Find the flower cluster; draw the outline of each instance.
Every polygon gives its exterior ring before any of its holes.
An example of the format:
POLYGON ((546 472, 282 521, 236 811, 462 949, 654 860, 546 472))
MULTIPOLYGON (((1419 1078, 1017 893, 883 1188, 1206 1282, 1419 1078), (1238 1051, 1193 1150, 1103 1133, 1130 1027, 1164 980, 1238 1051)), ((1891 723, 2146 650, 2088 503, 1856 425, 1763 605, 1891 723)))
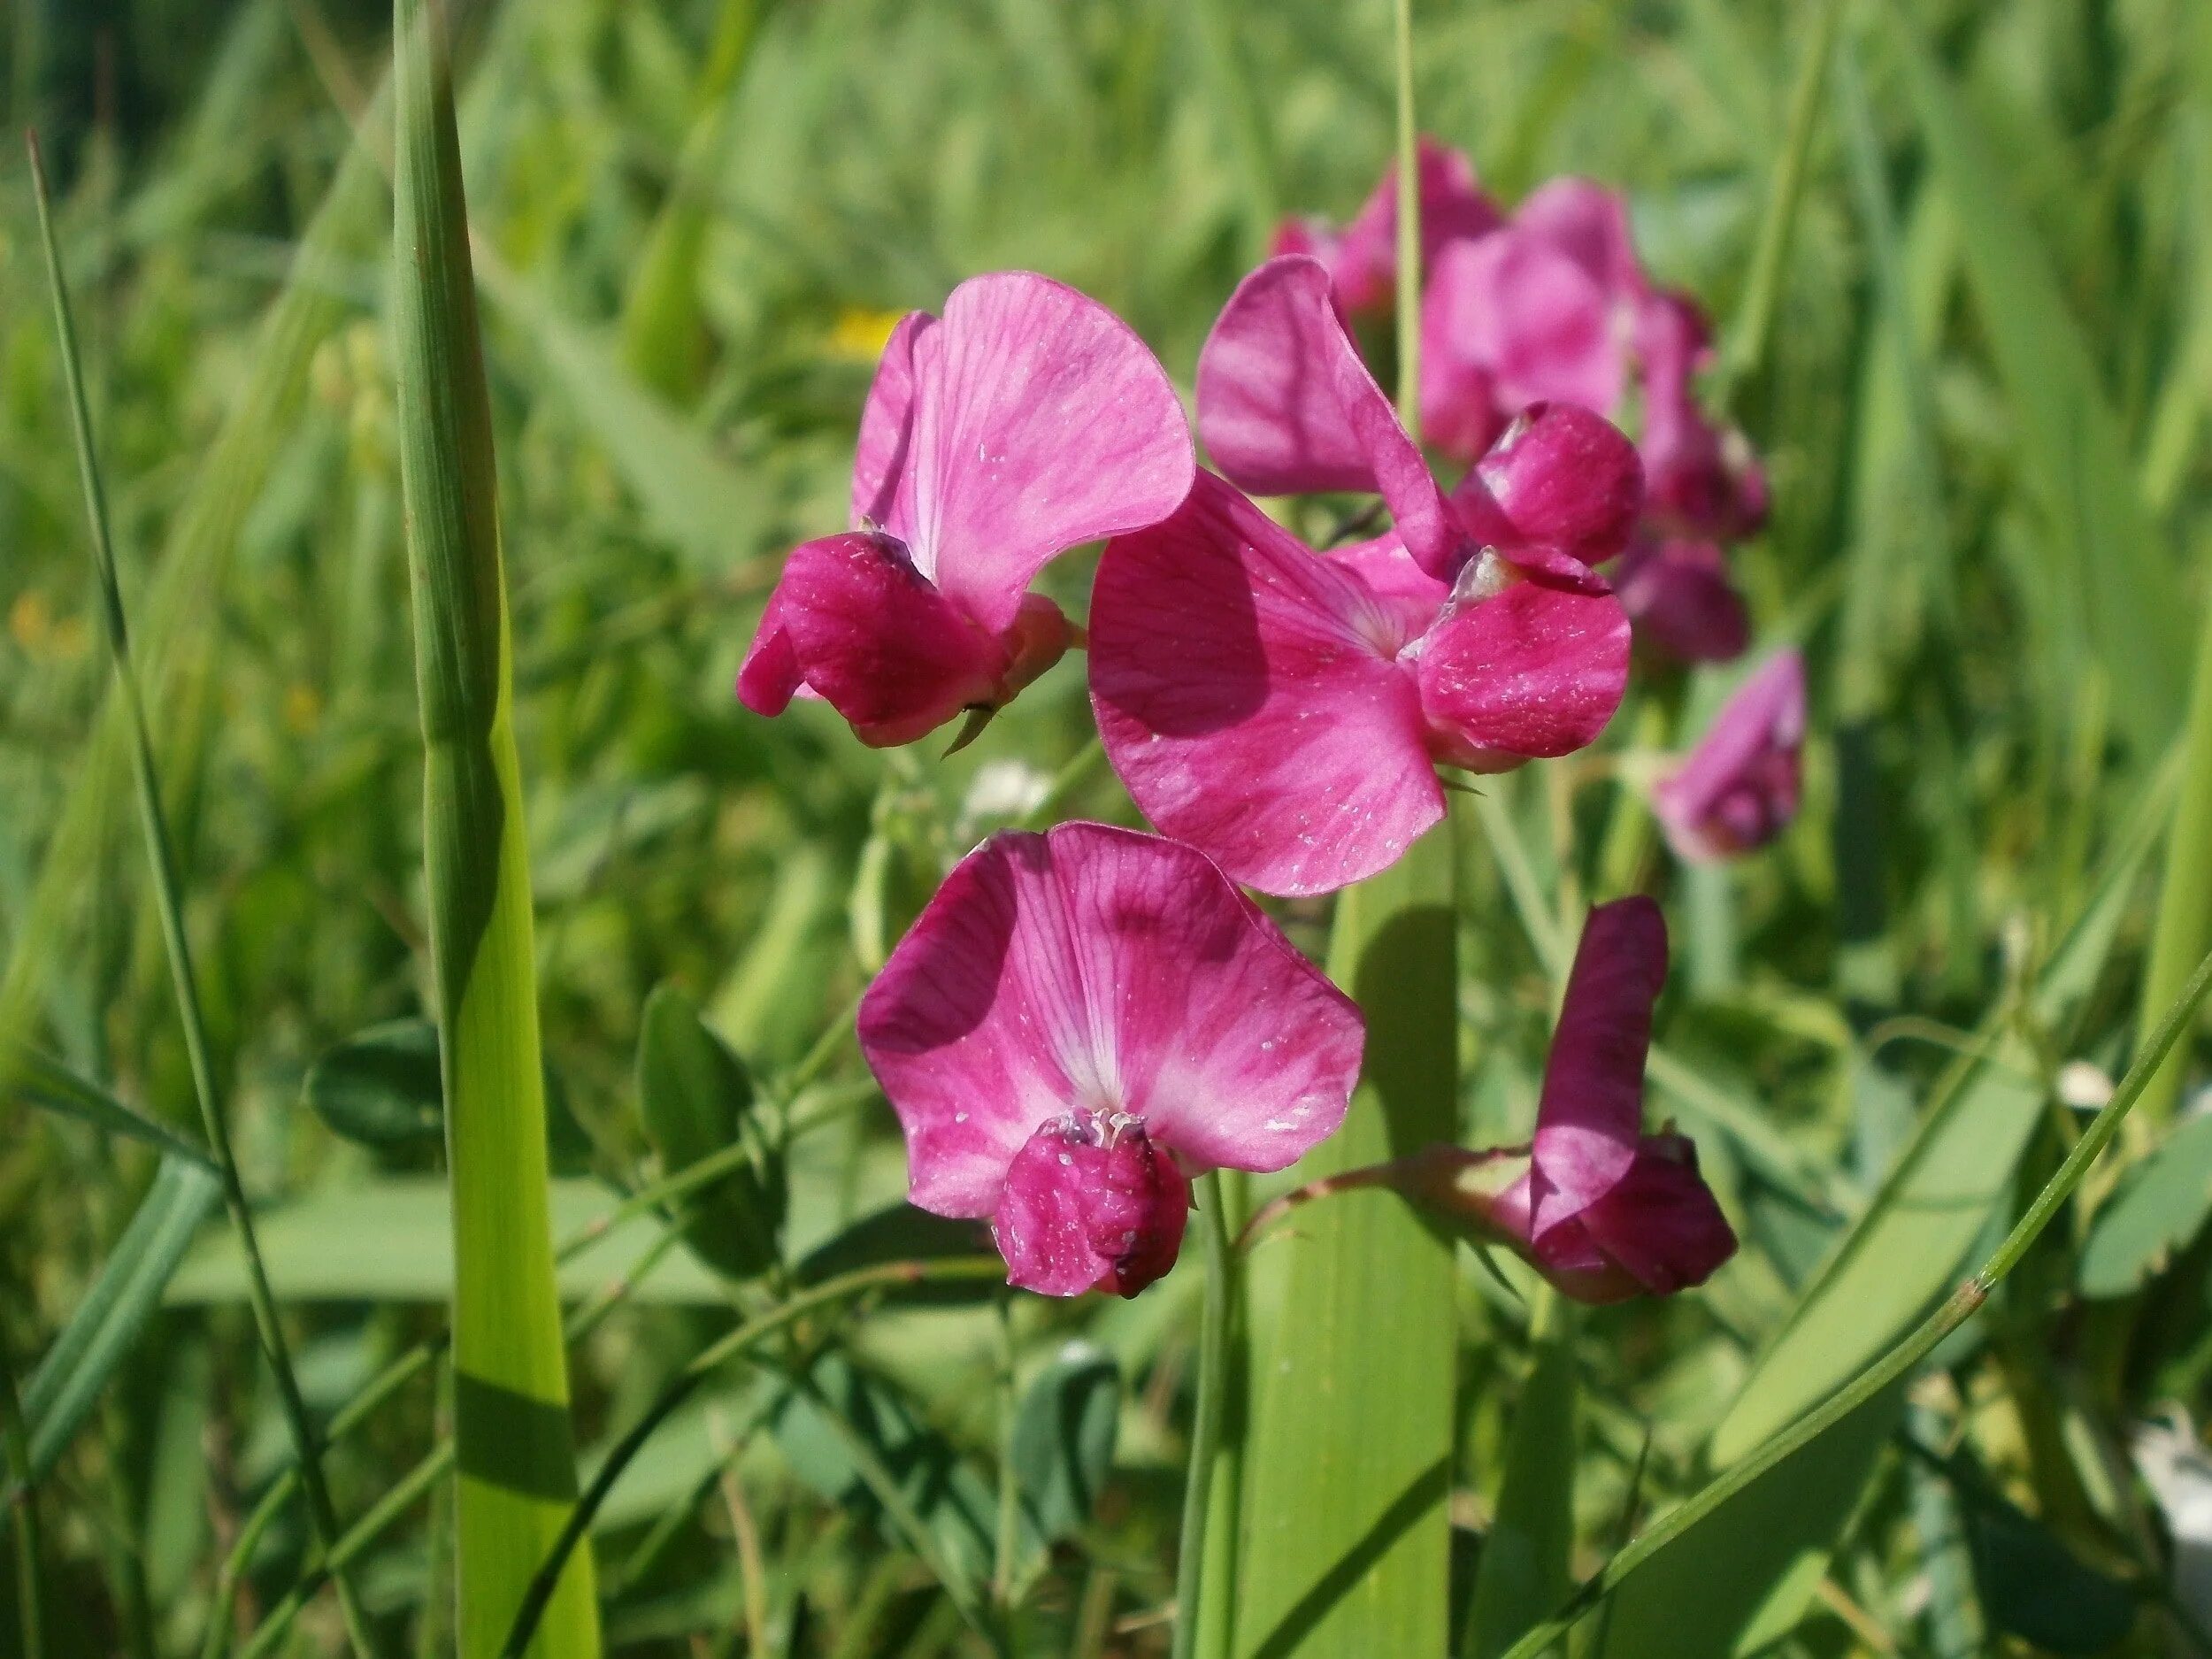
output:
MULTIPOLYGON (((1049 279, 1021 272, 977 277, 892 330, 861 419, 848 529, 793 550, 739 675, 740 700, 766 716, 803 697, 826 701, 869 745, 908 743, 965 716, 972 728, 1076 648, 1087 648, 1091 699, 1105 753, 1158 835, 1087 823, 994 835, 953 869, 863 998, 859 1041, 906 1135, 911 1201, 942 1216, 988 1218, 1012 1283, 1048 1294, 1137 1293, 1174 1263, 1196 1174, 1286 1169, 1343 1121, 1363 1058, 1362 1016, 1245 893, 1322 895, 1385 869, 1445 814, 1440 768, 1491 773, 1590 745, 1621 702, 1639 629, 1687 656, 1718 655, 1708 621, 1732 604, 1717 546, 1763 511, 1756 468, 1692 403, 1689 381, 1707 347, 1694 308, 1651 285, 1636 262, 1617 199, 1578 180, 1546 187, 1509 217, 1482 196, 1463 157, 1423 148, 1424 414, 1457 480, 1440 479, 1364 362, 1350 319, 1389 304, 1396 213, 1389 181, 1342 233, 1304 221, 1232 294, 1199 358, 1195 417, 1211 470, 1200 468, 1181 399, 1148 348, 1105 307, 1049 279), (1371 495, 1389 527, 1371 541, 1317 549, 1301 541, 1252 499, 1326 492, 1371 495), (1084 626, 1029 586, 1057 554, 1104 541, 1084 626), (1637 441, 1611 423, 1631 403, 1642 410, 1637 441)), ((1734 1247, 1686 1139, 1642 1133, 1642 1066, 1667 952, 1657 907, 1635 898, 1594 910, 1565 996, 1531 1148, 1484 1154, 1436 1148, 1391 1167, 1400 1190, 1517 1250, 1570 1294, 1593 1302, 1699 1283, 1734 1247)), ((1757 846, 1794 810, 1802 683, 1790 656, 1753 679, 1699 751, 1655 790, 1655 809, 1686 858, 1757 846)))

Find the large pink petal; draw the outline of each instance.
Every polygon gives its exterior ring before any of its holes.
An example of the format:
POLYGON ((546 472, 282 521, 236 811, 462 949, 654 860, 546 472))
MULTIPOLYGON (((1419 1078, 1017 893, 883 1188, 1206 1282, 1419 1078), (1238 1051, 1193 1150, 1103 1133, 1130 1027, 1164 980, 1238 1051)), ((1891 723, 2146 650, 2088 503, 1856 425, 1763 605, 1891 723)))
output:
POLYGON ((1404 629, 1402 608, 1376 596, 1338 560, 1316 557, 1224 481, 1202 472, 1188 502, 1165 524, 1110 542, 1094 582, 1089 629, 1092 699, 1108 754, 1139 805, 1161 830, 1198 846, 1238 879, 1278 895, 1327 892, 1385 867, 1443 815, 1443 796, 1426 753, 1417 695, 1410 676, 1392 659, 1404 629))
POLYGON ((1667 944, 1663 918, 1653 900, 1638 895, 1594 908, 1586 922, 1548 1059, 1535 1133, 1532 1236, 1540 1249, 1552 1228, 1581 1216, 1629 1174, 1640 1141, 1644 1067, 1650 1041, 1653 1008, 1666 979, 1667 944))
POLYGON ((1340 1122, 1357 1071, 1363 1033, 1356 1010, 1200 852, 1162 838, 1094 824, 1066 824, 1043 835, 1002 832, 962 861, 932 900, 862 1001, 859 1040, 907 1136, 912 1201, 940 1214, 983 1215, 997 1208, 1010 1165, 1037 1129, 1077 1111, 1137 1117, 1152 1141, 1193 1164, 1270 1171, 1288 1165, 1340 1122))
POLYGON ((1076 544, 1148 526, 1171 512, 1187 492, 1195 463, 1181 404, 1157 359, 1114 313, 1067 286, 1031 273, 1007 273, 972 278, 950 294, 941 322, 912 337, 916 387, 910 467, 910 536, 917 565, 954 603, 995 634, 1011 624, 1029 580, 1055 554, 1076 544))
POLYGON ((1548 244, 1573 259, 1603 291, 1617 301, 1635 301, 1647 290, 1647 282, 1636 255, 1623 196, 1585 178, 1563 177, 1547 181, 1525 198, 1513 215, 1514 229, 1548 244))
POLYGON ((1524 411, 1452 494, 1453 503, 1474 539, 1508 552, 1533 544, 1558 549, 1589 565, 1617 556, 1627 544, 1644 503, 1644 470, 1634 444, 1605 418, 1571 403, 1539 403, 1524 411))
POLYGON ((911 541, 910 498, 902 498, 902 485, 910 485, 909 461, 912 435, 915 388, 914 349, 917 338, 938 320, 925 311, 913 311, 902 318, 887 342, 861 417, 851 487, 850 528, 880 527, 904 541, 911 541))
POLYGON ((1799 803, 1806 708, 1802 658, 1790 649, 1771 657, 1732 694, 1686 762, 1654 788, 1653 806, 1678 853, 1694 860, 1709 860, 1755 849, 1775 838, 1794 816, 1799 803))
POLYGON ((1243 279, 1202 349, 1196 380, 1201 434, 1219 472, 1240 488, 1263 495, 1346 489, 1379 493, 1388 506, 1402 540, 1425 570, 1448 577, 1463 556, 1467 539, 1422 457, 1363 362, 1340 314, 1327 270, 1310 257, 1286 256, 1269 260, 1243 279))
POLYGON ((1613 411, 1622 398, 1628 371, 1625 316, 1601 286, 1572 257, 1538 238, 1512 227, 1478 241, 1455 242, 1440 250, 1424 306, 1424 344, 1448 364, 1470 364, 1489 372, 1501 407, 1509 413, 1543 399, 1569 402, 1601 413, 1613 411))
POLYGON ((787 666, 841 713, 865 743, 880 747, 912 741, 949 720, 965 705, 995 701, 1006 664, 1004 649, 986 637, 917 571, 896 539, 879 534, 849 533, 803 543, 790 557, 768 612, 784 643, 775 645, 767 621, 741 677, 741 695, 764 713, 779 692, 787 703, 791 693, 787 666), (748 674, 764 700, 756 703, 748 674))
POLYGON ((1501 590, 1458 606, 1441 618, 1420 644, 1417 673, 1421 705, 1442 759, 1478 770, 1495 770, 1521 759, 1563 756, 1594 741, 1617 710, 1626 685, 1631 637, 1627 618, 1604 582, 1566 555, 1540 553, 1544 562, 1527 565, 1501 590))

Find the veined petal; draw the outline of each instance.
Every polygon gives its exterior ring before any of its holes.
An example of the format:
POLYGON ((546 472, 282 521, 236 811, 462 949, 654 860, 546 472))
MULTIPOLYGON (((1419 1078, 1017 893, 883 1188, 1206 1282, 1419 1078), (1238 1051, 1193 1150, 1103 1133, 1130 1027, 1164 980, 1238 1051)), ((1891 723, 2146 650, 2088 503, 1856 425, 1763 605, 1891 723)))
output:
POLYGON ((1452 608, 1419 643, 1417 669, 1421 705, 1440 758, 1476 770, 1498 770, 1521 760, 1567 754, 1594 741, 1617 710, 1626 685, 1631 634, 1627 618, 1602 580, 1567 555, 1532 549, 1514 562, 1520 574, 1498 591, 1452 608))
POLYGON ((1346 489, 1381 494, 1407 548, 1425 570, 1448 578, 1464 557, 1468 539, 1423 458, 1363 362, 1343 319, 1327 270, 1310 257, 1284 256, 1269 260, 1243 279, 1217 322, 1200 355, 1196 385, 1201 434, 1219 472, 1240 488, 1263 495, 1346 489))
POLYGON ((908 313, 895 327, 883 350, 861 416, 851 487, 850 528, 880 528, 906 541, 912 538, 910 457, 915 396, 914 349, 918 337, 936 325, 936 318, 919 311, 908 313))
POLYGON ((1106 751, 1137 803, 1161 830, 1199 847, 1237 879, 1279 895, 1326 892, 1385 867, 1443 815, 1443 797, 1428 757, 1413 679, 1392 659, 1403 632, 1402 612, 1371 593, 1344 562, 1316 556, 1225 482, 1204 472, 1182 509, 1163 525, 1110 542, 1095 580, 1090 621, 1090 689, 1106 751))
POLYGON ((975 277, 949 295, 941 322, 911 333, 915 382, 909 476, 896 491, 918 567, 961 610, 994 634, 1010 626, 1031 578, 1056 554, 1076 544, 1145 526, 1171 513, 1188 490, 1195 464, 1188 427, 1172 386, 1149 349, 1113 312, 1065 285, 1027 272, 975 277))
POLYGON ((1006 664, 1004 650, 980 632, 918 572, 897 540, 882 534, 849 533, 804 543, 792 553, 740 680, 741 694, 757 712, 778 712, 796 688, 791 672, 836 708, 864 741, 878 748, 912 741, 952 718, 965 705, 995 701, 1006 664))
POLYGON ((1561 549, 1586 565, 1597 565, 1617 555, 1627 545, 1643 505, 1645 482, 1642 462, 1629 438, 1603 417, 1571 403, 1538 403, 1525 410, 1453 493, 1453 503, 1473 538, 1509 554, 1531 544, 1561 549))
POLYGON ((1596 907, 1588 915, 1567 986, 1547 1064, 1533 1143, 1532 1238, 1540 1251, 1551 1230, 1581 1216, 1629 1175, 1641 1137, 1643 1073, 1650 1041, 1653 1010, 1666 979, 1667 945, 1664 919, 1654 901, 1640 895, 1596 907))
POLYGON ((1363 1033, 1356 1010, 1202 854, 1176 841, 1079 822, 1040 835, 1008 831, 987 840, 949 876, 862 1001, 859 1040, 907 1137, 912 1202, 943 1215, 979 1216, 998 1210, 1010 1166, 1038 1130, 1079 1113, 1141 1129, 1153 1143, 1193 1167, 1284 1168, 1340 1123, 1358 1066, 1363 1033))

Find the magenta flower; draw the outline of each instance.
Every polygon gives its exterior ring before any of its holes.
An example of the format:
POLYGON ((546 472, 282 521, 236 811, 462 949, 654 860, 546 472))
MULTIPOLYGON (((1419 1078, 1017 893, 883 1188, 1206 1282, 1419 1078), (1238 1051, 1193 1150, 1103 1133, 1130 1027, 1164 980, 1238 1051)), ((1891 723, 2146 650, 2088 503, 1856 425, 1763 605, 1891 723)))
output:
POLYGON ((1397 1182, 1424 1203, 1520 1252, 1563 1292, 1582 1301, 1605 1303, 1641 1294, 1665 1294, 1701 1283, 1734 1252, 1736 1237, 1699 1174, 1694 1143, 1678 1133, 1642 1132, 1643 1072, 1650 1042, 1653 1008, 1665 979, 1668 951, 1664 919, 1651 899, 1639 895, 1599 906, 1589 914, 1572 968, 1545 1073, 1532 1146, 1522 1152, 1477 1152, 1434 1147, 1408 1160, 1397 1182))
POLYGON ((989 1217, 1012 1284, 1057 1296, 1098 1288, 1132 1296, 1173 1265, 1185 1226, 1189 1175, 1218 1166, 1270 1171, 1286 1167, 1340 1124, 1358 1071, 1364 1032, 1358 1011, 1202 854, 1171 841, 1096 824, 1070 823, 1046 833, 1000 833, 963 860, 931 901, 862 1001, 860 1044, 906 1134, 911 1202, 941 1216, 989 1217))
POLYGON ((1693 394, 1693 376, 1710 365, 1713 354, 1703 315, 1690 299, 1673 294, 1655 294, 1640 310, 1637 319, 1638 347, 1643 365, 1645 408, 1640 448, 1647 477, 1647 515, 1662 528, 1674 534, 1727 541, 1753 534, 1764 524, 1769 503, 1764 473, 1740 433, 1717 426, 1706 417, 1693 394))
POLYGON ((1775 655, 1731 695, 1703 738, 1680 766, 1653 787, 1652 806, 1678 856, 1690 862, 1712 862, 1755 849, 1775 839, 1794 817, 1800 800, 1801 749, 1807 724, 1802 658, 1789 649, 1775 655))
MULTIPOLYGON (((1287 220, 1278 229, 1271 253, 1310 255, 1319 260, 1333 276, 1343 305, 1354 314, 1386 313, 1394 307, 1396 270, 1397 174, 1394 162, 1351 222, 1340 232, 1324 219, 1306 218, 1287 220)), ((1432 269, 1441 248, 1453 241, 1487 234, 1502 222, 1496 208, 1481 189, 1468 157, 1425 136, 1420 140, 1417 162, 1424 270, 1432 269)))
POLYGON ((1747 607, 1729 576, 1724 550, 1711 540, 1638 534, 1612 571, 1612 581, 1639 640, 1682 662, 1728 662, 1743 654, 1750 634, 1747 607))
POLYGON ((1445 811, 1436 764, 1488 772, 1587 745, 1609 720, 1624 687, 1630 630, 1618 603, 1588 563, 1617 552, 1638 509, 1638 464, 1627 441, 1599 418, 1563 405, 1533 410, 1448 498, 1361 362, 1333 303, 1327 275, 1314 260, 1286 256, 1261 267, 1239 288, 1201 356, 1200 422, 1210 452, 1236 484, 1271 494, 1330 488, 1379 491, 1396 518, 1390 536, 1318 557, 1221 479, 1202 472, 1184 507, 1161 525, 1110 541, 1094 583, 1090 626, 1092 698, 1107 752, 1137 803, 1162 831, 1194 843, 1241 882, 1284 895, 1326 892, 1387 866, 1445 811))
POLYGON ((1025 590, 1042 565, 1068 547, 1157 522, 1188 492, 1195 462, 1186 420, 1172 387, 1149 349, 1110 311, 1066 286, 1029 273, 975 277, 952 291, 941 319, 917 311, 902 321, 889 340, 863 414, 853 477, 850 531, 803 543, 792 552, 739 675, 738 695, 749 710, 772 717, 801 694, 826 699, 872 747, 910 742, 969 709, 997 709, 1059 658, 1076 634, 1057 606, 1025 590))

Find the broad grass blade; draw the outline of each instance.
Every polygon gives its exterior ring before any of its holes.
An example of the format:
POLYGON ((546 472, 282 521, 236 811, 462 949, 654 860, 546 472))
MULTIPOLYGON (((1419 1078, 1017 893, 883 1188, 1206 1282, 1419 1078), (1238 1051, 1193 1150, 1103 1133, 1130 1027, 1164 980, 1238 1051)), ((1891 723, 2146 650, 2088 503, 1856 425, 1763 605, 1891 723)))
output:
POLYGON ((1573 1311, 1547 1291, 1548 1325, 1536 1340, 1534 1359, 1512 1418, 1493 1523, 1484 1540, 1468 1617, 1464 1659, 1496 1659, 1517 1637, 1559 1605, 1571 1588, 1578 1381, 1572 1348, 1573 1311))
MULTIPOLYGON (((459 1653, 471 1659, 497 1652, 539 1563, 558 1536, 577 1494, 565 1364, 549 1235, 545 1106, 536 1001, 527 843, 511 707, 511 666, 488 393, 480 351, 447 46, 437 0, 398 0, 395 70, 397 411, 426 764, 426 861, 456 1245, 453 1323, 458 1485, 456 1533, 459 1653)), ((545 1659, 595 1659, 599 1645, 592 1557, 580 1547, 563 1572, 528 1651, 545 1659)))

